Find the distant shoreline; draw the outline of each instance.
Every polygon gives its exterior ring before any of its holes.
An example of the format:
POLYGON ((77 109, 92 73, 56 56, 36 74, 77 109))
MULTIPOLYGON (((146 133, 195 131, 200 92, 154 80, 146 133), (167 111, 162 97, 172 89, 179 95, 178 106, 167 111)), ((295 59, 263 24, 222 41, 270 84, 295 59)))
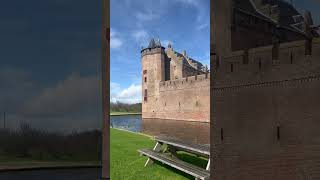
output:
POLYGON ((140 115, 143 113, 139 112, 112 112, 111 111, 110 116, 118 116, 133 115, 140 115))

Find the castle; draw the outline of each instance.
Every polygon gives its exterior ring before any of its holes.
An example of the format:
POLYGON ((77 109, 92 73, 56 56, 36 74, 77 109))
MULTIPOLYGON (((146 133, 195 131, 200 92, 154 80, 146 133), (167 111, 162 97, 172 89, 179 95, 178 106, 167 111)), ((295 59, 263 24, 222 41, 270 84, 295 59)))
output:
POLYGON ((211 38, 211 70, 213 75, 211 79, 211 100, 213 107, 210 116, 211 127, 210 131, 212 150, 211 165, 211 179, 236 180, 244 179, 249 180, 263 179, 286 180, 311 180, 320 179, 320 93, 320 39, 312 20, 311 13, 307 11, 303 16, 290 4, 280 0, 225 0, 223 1, 212 1, 211 8, 213 15, 211 19, 212 34, 211 38))
POLYGON ((182 54, 175 51, 170 43, 166 49, 161 46, 160 40, 151 39, 148 47, 141 50, 142 70, 142 95, 143 99, 142 104, 142 118, 162 119, 209 122, 210 96, 209 97, 210 77, 209 70, 199 62, 189 57, 184 50, 182 54))
POLYGON ((203 122, 210 123, 211 163, 211 179, 228 180, 254 180, 258 179, 291 180, 313 180, 320 179, 320 76, 320 42, 319 33, 315 30, 319 27, 313 24, 311 13, 307 11, 302 15, 289 3, 282 0, 225 0, 221 1, 211 1, 211 75, 198 63, 187 56, 185 52, 181 54, 174 51, 170 44, 167 49, 161 47, 160 43, 152 40, 148 48, 141 50, 142 60, 143 93, 142 118, 148 118, 203 122), (213 103, 213 107, 209 108, 210 98, 213 103))

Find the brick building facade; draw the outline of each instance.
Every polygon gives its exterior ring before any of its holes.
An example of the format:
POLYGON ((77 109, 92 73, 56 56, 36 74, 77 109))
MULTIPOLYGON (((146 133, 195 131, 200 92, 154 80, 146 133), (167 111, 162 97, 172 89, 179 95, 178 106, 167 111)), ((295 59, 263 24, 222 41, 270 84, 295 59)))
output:
POLYGON ((169 44, 167 48, 162 47, 159 41, 152 40, 150 42, 149 46, 141 51, 142 67, 142 95, 143 99, 142 106, 142 118, 164 119, 188 121, 192 121, 209 122, 209 107, 210 101, 209 97, 210 75, 208 69, 199 62, 187 56, 186 52, 185 50, 182 54, 175 51, 171 45, 169 44))
POLYGON ((267 1, 249 0, 245 2, 253 9, 252 13, 245 12, 247 18, 247 14, 253 19, 261 15, 260 21, 270 21, 270 26, 266 25, 263 27, 271 29, 272 33, 266 33, 266 39, 244 33, 255 30, 248 30, 236 32, 238 28, 232 28, 235 24, 234 15, 242 6, 241 2, 234 0, 225 0, 212 3, 213 18, 212 23, 213 30, 212 35, 215 49, 212 58, 212 92, 213 110, 211 114, 211 137, 212 153, 211 179, 228 180, 254 180, 258 179, 289 180, 311 180, 320 179, 320 92, 320 40, 317 33, 312 29, 312 20, 308 11, 303 17, 295 12, 290 4, 280 1, 268 1, 269 4, 264 6, 271 8, 281 7, 278 17, 268 14, 258 6, 267 1), (235 34, 246 36, 248 40, 239 38, 235 34), (255 39, 263 43, 257 45, 255 39), (272 22, 274 18, 279 20, 272 22), (284 29, 288 33, 283 34, 284 29))

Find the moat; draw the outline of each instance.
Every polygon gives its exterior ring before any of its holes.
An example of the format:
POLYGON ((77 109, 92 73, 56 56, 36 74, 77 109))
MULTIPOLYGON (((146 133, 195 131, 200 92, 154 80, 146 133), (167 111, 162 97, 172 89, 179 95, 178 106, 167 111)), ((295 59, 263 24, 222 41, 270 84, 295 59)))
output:
POLYGON ((204 123, 184 121, 174 120, 152 119, 142 119, 141 115, 127 115, 123 116, 111 116, 111 127, 116 128, 122 129, 134 132, 139 132, 153 136, 164 135, 184 140, 202 144, 209 144, 210 130, 209 123, 204 123))

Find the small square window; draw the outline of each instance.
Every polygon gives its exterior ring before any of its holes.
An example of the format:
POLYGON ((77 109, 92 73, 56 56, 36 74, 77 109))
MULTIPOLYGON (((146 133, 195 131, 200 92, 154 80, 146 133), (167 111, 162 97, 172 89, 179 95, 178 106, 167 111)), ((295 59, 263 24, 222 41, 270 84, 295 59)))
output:
POLYGON ((224 139, 224 134, 223 129, 222 127, 220 131, 220 136, 222 142, 224 139))

